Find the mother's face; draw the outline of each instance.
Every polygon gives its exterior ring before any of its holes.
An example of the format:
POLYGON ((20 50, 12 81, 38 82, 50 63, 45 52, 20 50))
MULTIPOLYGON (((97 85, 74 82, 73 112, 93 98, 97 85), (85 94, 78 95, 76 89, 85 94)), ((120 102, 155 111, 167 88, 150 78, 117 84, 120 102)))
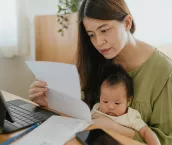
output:
POLYGON ((124 48, 127 43, 128 39, 127 35, 128 31, 126 28, 127 28, 124 22, 120 22, 115 20, 101 20, 85 17, 83 21, 83 23, 88 35, 89 35, 91 41, 94 46, 105 58, 110 59, 111 59, 118 55, 120 51, 124 48))

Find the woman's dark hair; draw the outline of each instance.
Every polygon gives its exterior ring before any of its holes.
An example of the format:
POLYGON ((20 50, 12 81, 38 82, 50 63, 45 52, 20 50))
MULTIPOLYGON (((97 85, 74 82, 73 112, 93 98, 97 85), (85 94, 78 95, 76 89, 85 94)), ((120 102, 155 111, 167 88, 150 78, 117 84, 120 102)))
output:
MULTIPOLYGON (((111 60, 107 60, 96 50, 92 44, 88 35, 84 27, 83 22, 84 17, 86 17, 103 20, 112 20, 123 21, 127 15, 131 15, 129 10, 124 0, 83 0, 79 12, 79 16, 78 21, 79 19, 78 32, 79 30, 78 37, 78 43, 77 62, 77 66, 80 77, 82 89, 84 91, 85 95, 85 99, 84 101, 91 107, 95 102, 98 98, 96 98, 98 94, 98 89, 97 85, 99 77, 99 73, 104 66, 108 63, 111 63, 111 60)), ((132 33, 134 33, 135 29, 135 24, 133 20, 132 25, 130 31, 132 33)))
POLYGON ((126 92, 127 99, 130 100, 128 99, 134 96, 133 86, 133 82, 132 79, 125 71, 122 66, 114 64, 110 64, 110 65, 105 66, 102 70, 100 78, 98 94, 100 97, 101 86, 104 81, 106 81, 106 82, 108 86, 112 86, 112 87, 116 85, 120 85, 118 84, 122 83, 120 84, 124 85, 126 92))

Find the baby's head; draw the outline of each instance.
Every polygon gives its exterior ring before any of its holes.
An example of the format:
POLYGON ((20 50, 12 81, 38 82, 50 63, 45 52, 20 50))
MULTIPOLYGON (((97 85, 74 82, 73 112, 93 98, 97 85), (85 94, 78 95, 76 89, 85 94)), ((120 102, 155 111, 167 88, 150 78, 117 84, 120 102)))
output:
POLYGON ((133 89, 133 85, 131 77, 127 74, 121 66, 117 65, 111 65, 104 69, 104 73, 102 78, 99 92, 100 94, 100 111, 106 114, 113 116, 120 116, 126 113, 127 111, 127 109, 132 100, 134 94, 133 89))

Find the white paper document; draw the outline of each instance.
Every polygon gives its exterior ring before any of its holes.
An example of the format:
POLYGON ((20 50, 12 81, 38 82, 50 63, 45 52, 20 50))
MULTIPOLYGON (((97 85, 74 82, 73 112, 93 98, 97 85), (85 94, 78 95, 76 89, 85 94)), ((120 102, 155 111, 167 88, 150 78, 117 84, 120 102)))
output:
POLYGON ((39 61, 27 61, 26 63, 37 79, 40 80, 47 82, 47 86, 49 90, 47 94, 48 98, 48 107, 57 111, 65 114, 75 118, 85 120, 89 122, 91 122, 91 115, 89 107, 81 100, 81 91, 79 77, 77 69, 75 65, 62 63, 39 61))
POLYGON ((18 141, 13 144, 16 145, 63 145, 68 141, 74 137, 76 133, 82 131, 90 125, 88 122, 83 120, 70 118, 58 116, 52 116, 45 122, 28 134, 18 141))

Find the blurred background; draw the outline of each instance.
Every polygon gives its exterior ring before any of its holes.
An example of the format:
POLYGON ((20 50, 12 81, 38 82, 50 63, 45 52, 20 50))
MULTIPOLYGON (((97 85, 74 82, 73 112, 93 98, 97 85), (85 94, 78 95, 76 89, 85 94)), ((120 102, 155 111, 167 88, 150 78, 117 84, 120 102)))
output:
MULTIPOLYGON (((29 86, 35 79, 33 75, 27 67, 24 61, 29 60, 55 61, 57 62, 74 63, 73 60, 76 49, 77 37, 77 11, 71 11, 69 15, 67 15, 68 20, 68 29, 63 31, 63 37, 60 32, 61 32, 61 26, 58 22, 58 18, 57 14, 59 6, 61 6, 60 1, 56 0, 0 0, 0 68, 0 89, 1 89, 14 94, 25 98, 28 96, 28 92, 29 86)), ((149 43, 153 45, 166 54, 172 58, 172 20, 171 16, 172 12, 171 5, 172 7, 172 0, 126 0, 127 3, 136 23, 136 33, 134 34, 137 38, 149 43)))

